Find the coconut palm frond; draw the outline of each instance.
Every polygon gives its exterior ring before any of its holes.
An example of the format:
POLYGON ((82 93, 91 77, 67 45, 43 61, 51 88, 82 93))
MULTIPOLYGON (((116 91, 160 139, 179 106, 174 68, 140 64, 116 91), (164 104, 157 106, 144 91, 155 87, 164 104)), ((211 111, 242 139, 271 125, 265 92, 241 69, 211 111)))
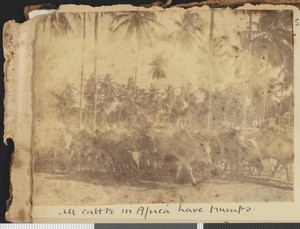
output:
POLYGON ((190 11, 186 11, 183 15, 181 19, 181 21, 176 20, 174 21, 175 25, 179 28, 174 34, 175 34, 175 38, 178 43, 180 48, 184 51, 194 51, 196 46, 200 47, 201 43, 203 43, 202 37, 200 36, 204 34, 204 30, 203 28, 204 24, 204 20, 198 15, 198 13, 190 11))
POLYGON ((179 27, 180 29, 183 25, 180 21, 176 20, 174 20, 175 25, 179 27))
POLYGON ((204 29, 200 26, 194 26, 194 31, 197 32, 198 32, 202 35, 206 34, 204 33, 204 29))
POLYGON ((154 20, 149 21, 154 25, 159 28, 166 28, 166 26, 159 22, 160 21, 154 20))
POLYGON ((145 26, 143 30, 147 37, 150 38, 152 37, 150 36, 156 37, 154 38, 158 38, 158 35, 156 31, 153 27, 148 21, 147 23, 146 21, 145 26))
POLYGON ((136 34, 136 37, 138 41, 139 42, 144 39, 149 39, 153 37, 158 38, 156 31, 154 26, 159 27, 163 27, 163 26, 160 22, 156 20, 156 14, 152 12, 142 11, 132 11, 134 12, 129 12, 125 14, 116 15, 110 24, 110 27, 111 31, 118 31, 122 29, 127 28, 125 35, 125 39, 131 38, 134 33, 136 34))
POLYGON ((153 79, 157 79, 166 78, 166 74, 163 68, 167 66, 167 61, 163 56, 162 54, 158 54, 149 64, 151 67, 152 65, 152 67, 148 74, 152 73, 152 77, 153 79))
POLYGON ((103 12, 99 13, 101 14, 101 17, 105 15, 107 15, 113 18, 115 17, 117 13, 114 11, 106 11, 108 12, 103 12))
POLYGON ((161 68, 156 68, 153 72, 153 77, 152 75, 153 79, 157 79, 166 78, 166 74, 164 70, 161 68))
POLYGON ((128 13, 124 13, 126 14, 120 14, 115 16, 111 22, 110 21, 109 27, 111 31, 116 31, 117 26, 118 28, 118 24, 121 20, 122 21, 121 23, 128 20, 129 22, 130 20, 130 14, 128 13))
POLYGON ((128 25, 130 24, 130 20, 129 18, 123 21, 115 27, 113 28, 114 27, 110 27, 111 31, 113 32, 117 32, 123 29, 128 25))
POLYGON ((73 18, 72 16, 72 18, 77 21, 79 21, 83 18, 81 14, 82 13, 72 13, 73 18))

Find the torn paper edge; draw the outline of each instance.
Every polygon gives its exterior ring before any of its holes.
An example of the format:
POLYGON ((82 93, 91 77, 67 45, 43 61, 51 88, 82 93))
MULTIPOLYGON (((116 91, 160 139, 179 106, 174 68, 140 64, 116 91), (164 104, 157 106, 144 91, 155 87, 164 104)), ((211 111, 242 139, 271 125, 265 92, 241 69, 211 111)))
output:
MULTIPOLYGON (((28 98, 23 96, 25 91, 30 96, 32 92, 32 85, 26 81, 31 81, 31 71, 32 65, 28 64, 26 71, 20 71, 21 66, 19 66, 25 50, 19 50, 20 47, 24 49, 24 43, 28 44, 34 40, 28 34, 28 29, 31 23, 26 22, 21 25, 11 21, 5 24, 3 37, 4 43, 5 65, 4 64, 5 78, 5 122, 4 140, 11 137, 15 142, 14 162, 12 163, 11 178, 13 186, 11 195, 13 196, 12 204, 7 215, 8 220, 15 222, 32 222, 31 216, 32 172, 31 155, 30 150, 31 146, 32 116, 32 111, 19 109, 25 107, 32 108, 31 103, 32 97, 28 98), (20 34, 27 34, 26 38, 20 34), (27 129, 23 127, 26 122, 27 129)), ((168 11, 175 10, 180 10, 184 11, 186 9, 175 7, 165 9, 155 6, 149 8, 141 7, 136 7, 129 5, 106 6, 98 7, 70 5, 63 5, 56 11, 60 13, 83 12, 112 11, 134 11, 143 10, 147 11, 164 10, 168 11)), ((299 12, 297 7, 289 5, 257 5, 245 4, 244 6, 236 8, 239 10, 291 10, 299 12)), ((207 5, 200 7, 192 7, 188 10, 211 10, 207 5)), ((26 49, 27 55, 32 57, 32 50, 26 49)), ((295 120, 298 115, 296 102, 295 104, 295 120)), ((295 127, 295 136, 299 134, 295 127)), ((33 19, 31 21, 33 25, 36 21, 33 19)), ((44 15, 40 15, 36 18, 44 17, 44 15)), ((295 79, 298 72, 295 71, 295 79)), ((295 93, 297 91, 295 83, 295 93)), ((299 130, 299 121, 297 126, 299 130)))

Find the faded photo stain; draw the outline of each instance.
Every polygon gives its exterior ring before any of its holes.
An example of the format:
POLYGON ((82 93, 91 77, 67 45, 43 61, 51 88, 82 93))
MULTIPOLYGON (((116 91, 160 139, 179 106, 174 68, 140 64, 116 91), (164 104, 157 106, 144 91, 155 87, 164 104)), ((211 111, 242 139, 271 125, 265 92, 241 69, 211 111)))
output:
POLYGON ((26 214, 24 209, 22 209, 18 211, 18 219, 20 222, 24 222, 25 220, 26 214))
POLYGON ((23 161, 19 159, 15 159, 13 162, 13 164, 14 168, 18 168, 22 167, 23 161))

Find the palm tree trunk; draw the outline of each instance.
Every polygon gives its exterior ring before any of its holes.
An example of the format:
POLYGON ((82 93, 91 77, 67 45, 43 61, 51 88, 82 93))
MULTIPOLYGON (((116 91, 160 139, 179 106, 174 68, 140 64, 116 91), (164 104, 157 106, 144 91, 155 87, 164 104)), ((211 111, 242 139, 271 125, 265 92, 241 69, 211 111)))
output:
POLYGON ((66 124, 67 116, 67 110, 66 105, 64 102, 63 109, 64 110, 63 113, 64 115, 63 116, 64 124, 66 124))
POLYGON ((266 118, 266 114, 267 98, 267 93, 268 77, 269 70, 268 64, 267 64, 265 76, 264 87, 264 92, 263 107, 263 112, 262 117, 263 125, 265 125, 266 118))
POLYGON ((88 114, 88 110, 86 107, 85 112, 84 121, 84 125, 87 126, 87 120, 88 114))
MULTIPOLYGON (((288 122, 288 127, 292 127, 290 126, 291 124, 291 118, 294 122, 294 116, 295 118, 294 113, 293 115, 289 115, 288 122)), ((294 106, 294 100, 291 100, 290 103, 290 110, 289 108, 290 112, 291 112, 294 106)))
MULTIPOLYGON (((32 56, 32 73, 33 77, 36 77, 37 59, 37 45, 38 34, 41 22, 39 22, 36 26, 35 28, 34 37, 32 44, 33 55, 32 56)), ((36 118, 40 117, 41 113, 42 115, 41 108, 41 98, 35 98, 35 96, 32 96, 32 104, 36 104, 37 105, 33 106, 35 115, 36 115, 36 118)), ((41 86, 40 84, 39 86, 41 86)))
POLYGON ((210 57, 209 59, 211 67, 210 71, 209 80, 209 93, 208 116, 207 126, 207 130, 210 130, 211 126, 212 118, 211 119, 212 113, 212 81, 214 64, 213 61, 214 61, 213 44, 213 39, 214 21, 214 11, 215 10, 211 9, 210 27, 209 42, 209 53, 210 57))
MULTIPOLYGON (((105 112, 103 108, 102 119, 103 124, 104 124, 106 120, 105 116, 105 112)), ((103 105, 103 107, 104 107, 104 106, 103 105)))
POLYGON ((285 83, 284 78, 283 78, 281 90, 280 102, 278 116, 278 123, 279 129, 281 124, 281 119, 282 107, 283 95, 285 83))
POLYGON ((227 128, 227 113, 228 103, 226 103, 224 111, 224 119, 225 125, 227 128))
POLYGON ((121 124, 122 116, 122 109, 120 109, 119 112, 119 121, 121 124))
MULTIPOLYGON (((186 70, 186 44, 184 41, 184 45, 183 60, 183 66, 182 81, 182 89, 184 89, 185 78, 186 70)), ((184 115, 180 114, 179 121, 179 130, 181 130, 182 129, 184 125, 182 124, 184 123, 183 116, 184 115)), ((181 97, 183 100, 183 95, 181 97)))
POLYGON ((248 65, 250 68, 248 68, 248 71, 247 80, 245 84, 245 92, 244 99, 243 116, 243 124, 245 127, 247 119, 246 121, 247 106, 246 104, 247 100, 248 88, 247 82, 249 83, 251 75, 251 71, 250 71, 251 66, 252 58, 252 26, 253 22, 252 17, 252 11, 249 11, 249 36, 250 40, 249 47, 249 52, 248 65))
POLYGON ((93 131, 94 133, 97 127, 96 120, 97 122, 97 50, 98 32, 98 14, 100 13, 95 13, 95 20, 94 37, 94 74, 95 84, 94 89, 95 87, 94 96, 94 104, 93 121, 93 131))
POLYGON ((179 130, 183 129, 182 128, 182 114, 180 114, 179 119, 179 130))
POLYGON ((135 78, 134 83, 135 81, 134 90, 134 97, 136 94, 137 86, 137 82, 138 68, 139 56, 139 52, 138 45, 139 47, 138 43, 138 39, 136 39, 136 63, 135 74, 135 78))
POLYGON ((84 55, 85 47, 86 25, 86 16, 84 12, 83 15, 83 29, 82 46, 82 55, 81 72, 81 78, 80 93, 81 91, 80 98, 80 110, 79 125, 80 130, 82 127, 82 121, 83 103, 83 86, 84 70, 83 72, 84 64, 84 55))
POLYGON ((182 82, 183 84, 181 85, 184 85, 185 76, 186 72, 185 73, 186 69, 186 57, 185 59, 186 55, 186 43, 184 43, 184 48, 183 63, 183 73, 182 82))

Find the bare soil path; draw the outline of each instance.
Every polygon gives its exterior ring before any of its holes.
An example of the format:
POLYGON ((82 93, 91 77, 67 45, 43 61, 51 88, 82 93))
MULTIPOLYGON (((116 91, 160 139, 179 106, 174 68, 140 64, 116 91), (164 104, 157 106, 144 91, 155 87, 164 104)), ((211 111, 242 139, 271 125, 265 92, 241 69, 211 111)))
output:
POLYGON ((226 203, 249 202, 279 202, 277 201, 289 202, 293 201, 293 191, 266 185, 258 184, 252 182, 232 181, 227 181, 214 179, 203 182, 194 187, 190 184, 176 184, 171 180, 165 180, 158 182, 154 180, 143 181, 133 180, 117 180, 103 176, 96 175, 87 177, 81 176, 69 176, 62 174, 56 174, 36 173, 34 176, 33 190, 34 188, 33 205, 79 205, 114 204, 138 204, 161 203, 226 203))

